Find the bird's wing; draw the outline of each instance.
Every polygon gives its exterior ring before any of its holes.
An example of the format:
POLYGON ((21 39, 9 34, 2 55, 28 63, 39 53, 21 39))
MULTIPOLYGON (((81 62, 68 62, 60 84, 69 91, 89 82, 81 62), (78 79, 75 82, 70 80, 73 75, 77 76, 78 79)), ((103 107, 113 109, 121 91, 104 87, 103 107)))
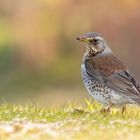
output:
POLYGON ((112 75, 113 76, 108 77, 104 77, 104 78, 106 81, 107 86, 108 86, 115 90, 119 93, 123 94, 124 96, 128 96, 132 98, 135 98, 140 97, 140 88, 138 84, 134 78, 130 75, 128 71, 123 71, 121 72, 117 72, 112 75))
POLYGON ((85 65, 87 74, 88 74, 93 77, 98 81, 101 82, 111 88, 118 92, 117 93, 127 97, 131 97, 132 99, 137 100, 138 99, 140 103, 140 88, 138 84, 134 78, 130 74, 126 68, 122 63, 122 62, 115 57, 114 56, 110 56, 109 55, 110 59, 108 58, 106 62, 105 59, 106 59, 105 57, 96 59, 95 58, 85 61, 85 65), (112 60, 111 57, 113 58, 112 60))

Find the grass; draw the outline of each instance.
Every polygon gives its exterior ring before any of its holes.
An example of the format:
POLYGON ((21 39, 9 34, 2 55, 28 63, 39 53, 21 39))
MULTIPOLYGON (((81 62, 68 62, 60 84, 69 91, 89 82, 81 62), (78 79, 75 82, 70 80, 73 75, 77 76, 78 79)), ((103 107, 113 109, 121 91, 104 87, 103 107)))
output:
POLYGON ((92 139, 97 140, 124 140, 122 139, 129 140, 133 139, 135 140, 140 139, 140 108, 135 106, 128 106, 126 113, 122 115, 120 110, 113 109, 109 114, 101 113, 100 110, 102 106, 95 102, 93 104, 88 100, 86 100, 86 106, 85 104, 78 106, 70 104, 60 109, 54 109, 56 108, 48 109, 31 105, 17 106, 8 104, 4 104, 0 106, 0 140, 19 140, 17 139, 24 140, 54 140, 88 140, 92 139))

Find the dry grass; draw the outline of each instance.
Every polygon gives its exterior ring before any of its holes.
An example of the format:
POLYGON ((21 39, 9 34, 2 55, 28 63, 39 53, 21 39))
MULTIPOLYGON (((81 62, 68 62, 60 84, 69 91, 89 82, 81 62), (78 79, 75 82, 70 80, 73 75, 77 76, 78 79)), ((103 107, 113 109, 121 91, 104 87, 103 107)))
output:
POLYGON ((0 110, 0 140, 28 140, 26 139, 35 140, 47 140, 45 139, 54 140, 84 140, 88 139, 101 140, 123 140, 140 139, 140 109, 136 107, 129 106, 126 113, 122 115, 119 110, 113 109, 110 114, 106 114, 100 113, 101 106, 97 103, 91 104, 90 101, 86 100, 86 105, 84 104, 80 107, 74 106, 70 104, 67 106, 60 109, 49 109, 27 105, 23 106, 17 106, 5 104, 1 105, 0 110))

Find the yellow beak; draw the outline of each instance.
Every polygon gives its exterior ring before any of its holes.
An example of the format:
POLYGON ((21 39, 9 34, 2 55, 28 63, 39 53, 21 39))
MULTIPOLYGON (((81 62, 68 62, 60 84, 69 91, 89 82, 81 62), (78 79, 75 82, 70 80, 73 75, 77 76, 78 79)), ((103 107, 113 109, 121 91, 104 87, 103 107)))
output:
POLYGON ((77 40, 88 43, 89 42, 85 36, 79 36, 81 37, 76 37, 77 40))

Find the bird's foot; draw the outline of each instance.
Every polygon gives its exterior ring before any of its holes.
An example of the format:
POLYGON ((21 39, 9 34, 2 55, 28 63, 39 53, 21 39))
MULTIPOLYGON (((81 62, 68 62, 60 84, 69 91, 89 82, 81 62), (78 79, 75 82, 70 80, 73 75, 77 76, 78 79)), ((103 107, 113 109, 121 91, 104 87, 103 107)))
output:
POLYGON ((111 108, 113 105, 114 104, 110 104, 109 106, 101 109, 101 113, 110 113, 111 109, 111 108))
POLYGON ((103 113, 110 113, 110 107, 106 107, 108 108, 102 108, 100 112, 103 113))
POLYGON ((85 111, 81 109, 73 109, 73 113, 78 113, 82 114, 86 112, 85 111))

